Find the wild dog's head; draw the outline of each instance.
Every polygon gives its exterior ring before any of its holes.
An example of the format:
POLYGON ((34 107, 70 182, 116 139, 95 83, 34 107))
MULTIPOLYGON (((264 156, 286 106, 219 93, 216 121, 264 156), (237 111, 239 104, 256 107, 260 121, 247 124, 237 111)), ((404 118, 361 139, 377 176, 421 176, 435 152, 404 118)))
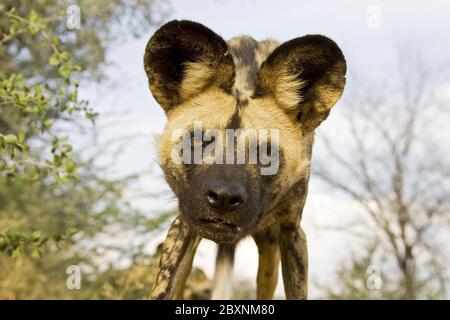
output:
POLYGON ((346 64, 342 52, 333 41, 323 36, 313 35, 297 38, 280 45, 274 41, 269 40, 258 42, 248 37, 234 38, 227 43, 218 35, 201 24, 188 21, 172 21, 163 26, 152 36, 147 45, 144 58, 144 64, 153 96, 166 112, 168 123, 159 143, 160 161, 168 182, 178 198, 182 215, 203 236, 218 242, 233 242, 253 231, 269 211, 277 207, 280 201, 289 189, 308 175, 313 131, 328 115, 331 109, 341 96, 345 83, 346 64))

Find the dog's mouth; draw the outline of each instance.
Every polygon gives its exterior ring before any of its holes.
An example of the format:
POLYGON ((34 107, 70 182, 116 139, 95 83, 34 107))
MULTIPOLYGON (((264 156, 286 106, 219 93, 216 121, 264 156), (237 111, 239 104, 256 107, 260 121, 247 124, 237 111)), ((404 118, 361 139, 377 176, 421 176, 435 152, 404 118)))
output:
POLYGON ((219 218, 213 219, 203 218, 199 220, 200 225, 203 229, 203 227, 217 231, 222 232, 226 232, 239 233, 242 229, 242 228, 234 224, 227 222, 226 222, 219 218))

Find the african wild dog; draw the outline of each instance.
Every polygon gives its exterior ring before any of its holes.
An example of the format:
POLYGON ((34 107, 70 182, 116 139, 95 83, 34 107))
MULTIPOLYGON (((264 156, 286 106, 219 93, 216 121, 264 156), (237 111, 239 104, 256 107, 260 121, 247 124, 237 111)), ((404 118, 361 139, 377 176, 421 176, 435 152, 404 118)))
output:
MULTIPOLYGON (((345 83, 346 63, 342 52, 332 40, 320 35, 308 35, 280 44, 273 40, 258 41, 246 36, 234 38, 227 42, 203 25, 188 21, 171 21, 160 28, 149 40, 144 57, 144 64, 153 96, 166 112, 168 123, 158 143, 161 164, 167 181, 178 198, 180 214, 171 225, 161 253, 160 268, 150 297, 156 299, 171 299, 182 298, 183 287, 190 270, 194 255, 201 238, 208 238, 219 244, 213 298, 230 298, 230 281, 222 278, 231 274, 235 245, 241 238, 251 235, 257 244, 259 253, 259 266, 257 278, 257 299, 271 299, 277 283, 279 261, 281 261, 285 291, 287 299, 303 299, 307 297, 307 252, 305 235, 299 225, 307 194, 314 130, 328 115, 332 107, 341 97, 345 83), (224 134, 226 129, 277 129, 280 135, 276 143, 279 162, 278 172, 273 175, 262 175, 260 171, 261 163, 227 164, 207 163, 204 159, 198 164, 173 162, 173 152, 178 142, 173 137, 173 132, 180 129, 192 132, 196 121, 202 123, 202 130, 213 128, 224 134)), ((200 140, 201 149, 207 147, 208 141, 200 140)), ((242 139, 238 134, 236 140, 242 139)), ((267 149, 269 155, 273 150, 267 149)))

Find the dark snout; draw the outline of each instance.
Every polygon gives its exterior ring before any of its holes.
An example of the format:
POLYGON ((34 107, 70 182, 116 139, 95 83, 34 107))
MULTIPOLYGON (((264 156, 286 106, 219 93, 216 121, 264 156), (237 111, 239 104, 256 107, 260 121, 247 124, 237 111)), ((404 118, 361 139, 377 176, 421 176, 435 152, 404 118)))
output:
POLYGON ((207 186, 205 196, 205 198, 209 206, 211 206, 217 213, 222 214, 226 214, 237 209, 245 204, 247 200, 247 193, 244 187, 239 183, 234 181, 226 180, 216 180, 210 182, 207 186))
POLYGON ((212 165, 202 168, 193 175, 190 190, 192 197, 190 198, 182 197, 180 204, 183 212, 198 232, 203 236, 217 242, 232 242, 242 237, 257 224, 259 215, 259 201, 260 197, 258 184, 244 166, 238 165, 212 165))

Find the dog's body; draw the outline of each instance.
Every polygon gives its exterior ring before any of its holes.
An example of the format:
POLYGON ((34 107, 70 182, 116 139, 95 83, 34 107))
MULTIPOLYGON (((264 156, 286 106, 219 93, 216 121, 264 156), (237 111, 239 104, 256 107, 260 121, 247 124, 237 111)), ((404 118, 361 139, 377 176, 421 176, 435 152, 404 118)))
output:
MULTIPOLYGON (((277 283, 279 261, 281 260, 286 297, 290 299, 307 298, 307 255, 305 235, 299 226, 307 194, 314 130, 327 116, 331 108, 341 96, 345 83, 346 64, 340 49, 329 39, 322 36, 307 36, 289 41, 281 45, 272 40, 258 42, 249 37, 238 37, 226 42, 206 27, 189 21, 171 21, 157 31, 147 45, 144 61, 152 93, 167 113, 168 123, 159 143, 160 159, 167 181, 179 199, 180 214, 171 226, 161 254, 160 268, 151 297, 157 299, 182 298, 184 283, 189 273, 196 248, 203 236, 219 243, 213 298, 229 298, 231 294, 230 281, 222 278, 230 276, 236 243, 245 236, 251 235, 257 244, 260 258, 257 280, 257 299, 271 299, 277 283), (178 140, 174 141, 174 132, 181 129, 194 134, 193 146, 200 142, 203 153, 208 149, 206 142, 217 144, 222 151, 225 147, 217 137, 225 137, 227 129, 244 130, 265 130, 269 128, 277 130, 263 141, 271 144, 271 150, 258 145, 258 153, 262 150, 266 157, 276 155, 278 168, 275 174, 263 175, 263 159, 256 163, 222 164, 208 162, 207 156, 196 163, 175 163, 173 159, 178 140), (204 138, 198 141, 195 132, 195 121, 201 122, 205 134, 213 127, 217 135, 213 140, 204 138)), ((246 150, 250 152, 248 136, 238 133, 232 138, 235 146, 242 140, 246 150)), ((233 148, 232 160, 239 157, 233 148)), ((212 157, 218 157, 216 150, 212 157)))

